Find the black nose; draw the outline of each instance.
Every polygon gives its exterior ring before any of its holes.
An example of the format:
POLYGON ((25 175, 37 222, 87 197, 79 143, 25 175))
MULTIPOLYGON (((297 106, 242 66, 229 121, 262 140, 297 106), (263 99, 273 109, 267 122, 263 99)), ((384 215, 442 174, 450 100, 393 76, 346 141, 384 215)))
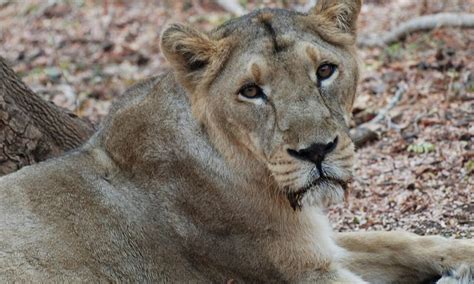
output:
POLYGON ((307 148, 298 151, 290 149, 287 150, 290 155, 296 158, 303 160, 310 161, 319 165, 321 164, 324 159, 326 155, 333 151, 336 147, 338 142, 338 138, 337 136, 333 141, 326 144, 320 143, 314 143, 307 148))

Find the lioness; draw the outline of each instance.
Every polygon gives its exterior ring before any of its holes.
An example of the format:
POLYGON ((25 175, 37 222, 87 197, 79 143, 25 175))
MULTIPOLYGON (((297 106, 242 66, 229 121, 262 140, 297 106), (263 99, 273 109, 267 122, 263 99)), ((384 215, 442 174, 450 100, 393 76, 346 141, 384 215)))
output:
POLYGON ((474 243, 467 240, 449 240, 439 237, 423 237, 401 232, 385 232, 333 234, 323 211, 327 205, 341 200, 350 177, 354 148, 348 134, 347 124, 359 76, 354 44, 361 0, 321 0, 307 15, 279 9, 263 9, 230 21, 207 34, 182 25, 171 25, 162 33, 161 48, 175 71, 145 81, 129 89, 115 105, 99 131, 80 149, 59 158, 25 168, 0 180, 0 282, 100 281, 135 282, 305 282, 328 283, 415 283, 430 281, 452 270, 442 281, 471 281, 470 267, 474 265, 474 243))

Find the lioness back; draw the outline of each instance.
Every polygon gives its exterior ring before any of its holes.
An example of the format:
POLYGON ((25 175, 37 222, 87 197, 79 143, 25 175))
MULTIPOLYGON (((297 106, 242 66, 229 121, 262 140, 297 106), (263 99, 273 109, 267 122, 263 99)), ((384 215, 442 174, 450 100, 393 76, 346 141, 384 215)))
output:
MULTIPOLYGON (((181 259, 173 240, 174 230, 166 224, 175 221, 181 226, 185 224, 176 218, 173 212, 166 211, 166 196, 157 197, 158 202, 151 204, 148 191, 143 189, 143 176, 135 180, 119 168, 100 144, 104 138, 100 132, 79 150, 69 153, 62 157, 26 167, 13 174, 0 178, 0 282, 21 281, 29 282, 58 281, 142 281, 154 279, 174 281, 181 279, 202 279, 185 260, 181 259), (169 260, 169 255, 174 255, 173 260, 169 260)), ((176 88, 173 77, 168 75, 149 79, 130 88, 113 106, 111 113, 118 112, 117 119, 127 114, 127 108, 144 110, 143 105, 153 105, 158 96, 163 94, 156 85, 169 89, 176 88)), ((143 123, 154 123, 144 115, 140 121, 130 121, 118 126, 125 131, 143 123)), ((132 151, 126 135, 116 139, 127 145, 124 153, 132 151)), ((176 102, 177 93, 172 102, 160 101, 169 106, 176 102)), ((172 187, 170 183, 162 182, 163 186, 172 187)), ((109 121, 105 121, 102 127, 106 128, 109 121)), ((154 180, 159 184, 155 187, 160 188, 159 179, 154 180)), ((148 110, 155 112, 157 108, 148 110)))
POLYGON ((77 238, 78 234, 93 234, 84 230, 91 229, 83 226, 91 217, 90 205, 95 199, 90 190, 98 185, 93 179, 95 175, 90 173, 95 164, 76 154, 72 155, 27 167, 15 173, 0 179, 0 282, 22 281, 23 282, 60 280, 85 281, 96 281, 100 279, 99 275, 94 273, 94 268, 97 264, 92 263, 91 253, 83 242, 77 238))

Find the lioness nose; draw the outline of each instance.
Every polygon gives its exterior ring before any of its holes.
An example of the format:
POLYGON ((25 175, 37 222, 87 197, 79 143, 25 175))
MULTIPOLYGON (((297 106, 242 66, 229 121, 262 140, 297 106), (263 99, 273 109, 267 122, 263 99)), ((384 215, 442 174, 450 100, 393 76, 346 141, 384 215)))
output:
POLYGON ((295 150, 289 149, 287 150, 290 155, 296 158, 303 160, 307 160, 320 165, 324 159, 326 155, 333 151, 336 147, 338 142, 338 136, 334 140, 326 144, 322 143, 314 143, 307 148, 299 150, 295 150))

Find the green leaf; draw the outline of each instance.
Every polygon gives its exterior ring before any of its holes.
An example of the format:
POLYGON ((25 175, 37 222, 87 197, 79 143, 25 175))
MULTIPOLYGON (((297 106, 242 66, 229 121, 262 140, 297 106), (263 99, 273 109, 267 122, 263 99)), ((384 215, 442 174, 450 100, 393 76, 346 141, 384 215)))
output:
POLYGON ((469 160, 467 163, 466 161, 465 168, 467 172, 467 174, 470 174, 474 172, 474 160, 469 160))
POLYGON ((413 144, 409 145, 407 149, 409 151, 407 152, 412 152, 416 154, 420 154, 434 152, 436 148, 435 149, 435 145, 432 144, 427 142, 421 142, 423 143, 413 144))

